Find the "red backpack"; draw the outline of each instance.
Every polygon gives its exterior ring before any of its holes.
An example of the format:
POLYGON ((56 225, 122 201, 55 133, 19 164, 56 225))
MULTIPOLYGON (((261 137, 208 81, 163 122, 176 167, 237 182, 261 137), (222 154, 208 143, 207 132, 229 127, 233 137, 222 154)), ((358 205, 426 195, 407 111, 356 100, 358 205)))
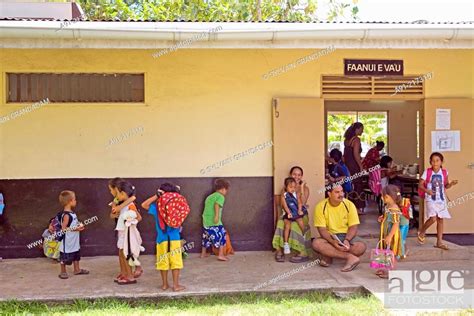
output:
MULTIPOLYGON (((427 187, 427 183, 431 180, 432 172, 433 174, 433 170, 431 167, 427 169, 426 181, 425 179, 424 184, 424 188, 426 189, 427 187)), ((445 169, 441 168, 443 177, 443 180, 445 187, 448 183, 448 177, 447 172, 445 169)), ((420 198, 424 199, 425 197, 425 192, 419 189, 418 190, 418 194, 420 198)))
POLYGON ((190 208, 186 200, 183 196, 178 193, 174 192, 166 192, 160 196, 157 202, 157 207, 159 212, 160 222, 160 227, 163 231, 165 229, 164 224, 168 226, 173 228, 177 228, 181 227, 184 221, 190 212, 190 208))
POLYGON ((411 206, 410 199, 406 198, 403 198, 402 203, 402 212, 403 216, 405 216, 409 221, 412 217, 413 219, 413 214, 411 211, 411 206))

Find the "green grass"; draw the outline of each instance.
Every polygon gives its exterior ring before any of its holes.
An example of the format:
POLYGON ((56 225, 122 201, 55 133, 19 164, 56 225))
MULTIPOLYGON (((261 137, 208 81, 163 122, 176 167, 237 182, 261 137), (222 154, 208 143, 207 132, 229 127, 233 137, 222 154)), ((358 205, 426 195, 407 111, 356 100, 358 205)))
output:
POLYGON ((381 303, 374 296, 360 295, 344 299, 339 299, 328 293, 306 293, 304 294, 276 294, 269 296, 264 296, 252 294, 244 294, 236 296, 214 296, 203 298, 192 298, 170 299, 165 301, 151 300, 125 301, 117 299, 101 299, 93 301, 77 300, 70 304, 52 304, 11 301, 0 303, 0 314, 4 315, 33 314, 64 315, 144 315, 148 314, 161 315, 248 315, 256 316, 265 315, 277 316, 282 315, 289 315, 293 316, 300 315, 365 315, 382 315, 386 314, 381 303))

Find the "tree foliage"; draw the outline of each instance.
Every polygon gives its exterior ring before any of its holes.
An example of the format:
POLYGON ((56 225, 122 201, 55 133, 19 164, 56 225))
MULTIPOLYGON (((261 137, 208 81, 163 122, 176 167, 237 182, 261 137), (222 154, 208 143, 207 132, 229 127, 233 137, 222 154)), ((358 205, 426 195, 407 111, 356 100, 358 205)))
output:
MULTIPOLYGON (((316 15, 318 8, 318 0, 138 0, 134 1, 128 0, 78 0, 88 19, 93 20, 110 20, 117 19, 124 20, 133 19, 167 21, 181 20, 204 21, 279 21, 306 22, 319 21, 316 15)), ((326 21, 335 21, 345 18, 357 19, 358 8, 356 0, 326 0, 329 9, 326 21)))

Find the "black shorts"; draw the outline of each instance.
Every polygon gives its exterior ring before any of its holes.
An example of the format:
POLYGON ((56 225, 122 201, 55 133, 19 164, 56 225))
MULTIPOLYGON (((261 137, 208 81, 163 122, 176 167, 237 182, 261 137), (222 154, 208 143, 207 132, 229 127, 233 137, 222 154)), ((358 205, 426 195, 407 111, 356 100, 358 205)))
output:
POLYGON ((80 261, 80 251, 75 251, 77 252, 67 253, 60 252, 60 262, 61 264, 70 265, 74 262, 72 261, 80 261))

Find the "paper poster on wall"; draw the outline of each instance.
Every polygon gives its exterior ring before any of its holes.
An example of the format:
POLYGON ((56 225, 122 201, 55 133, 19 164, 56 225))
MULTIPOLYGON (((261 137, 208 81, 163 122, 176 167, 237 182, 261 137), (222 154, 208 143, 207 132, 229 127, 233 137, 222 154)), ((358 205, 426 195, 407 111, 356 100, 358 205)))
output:
POLYGON ((451 115, 451 109, 436 109, 436 129, 439 130, 448 130, 450 129, 451 115))
POLYGON ((432 131, 432 151, 444 152, 449 151, 461 151, 460 144, 460 131, 432 131))

